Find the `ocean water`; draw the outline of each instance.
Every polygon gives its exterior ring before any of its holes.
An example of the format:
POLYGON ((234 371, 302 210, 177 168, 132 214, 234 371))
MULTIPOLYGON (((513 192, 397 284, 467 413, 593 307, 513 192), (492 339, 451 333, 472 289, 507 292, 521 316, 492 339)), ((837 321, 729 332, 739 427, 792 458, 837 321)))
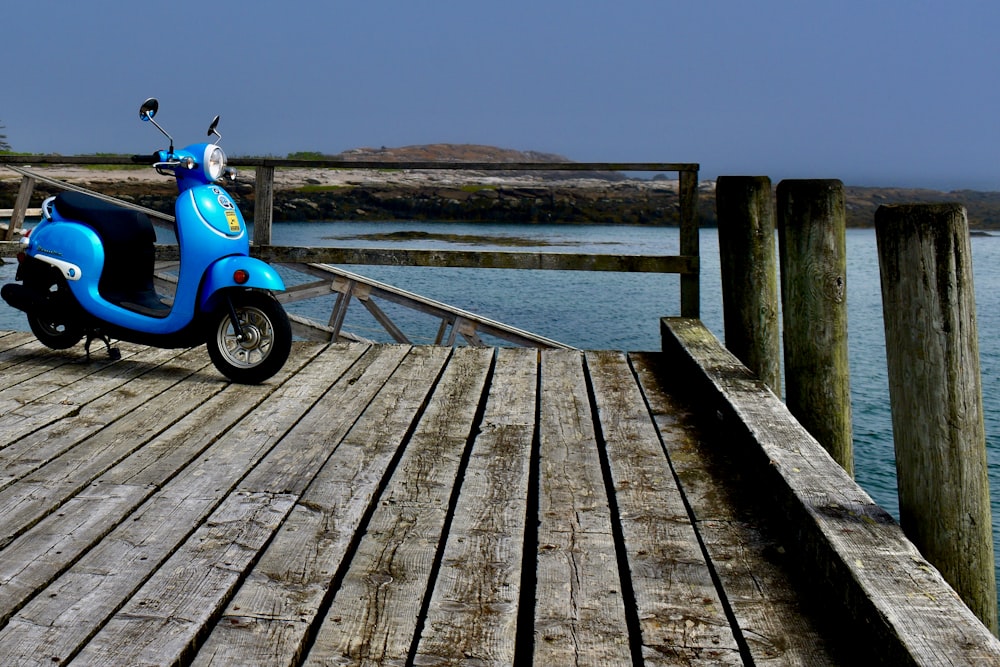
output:
MULTIPOLYGON (((345 268, 433 299, 585 349, 657 350, 659 346, 658 317, 679 314, 679 278, 674 275, 357 266, 345 268)), ((278 223, 272 241, 279 245, 375 247, 409 247, 429 249, 512 249, 529 251, 610 254, 678 254, 679 244, 677 228, 457 223, 337 222, 329 223, 278 223), (425 232, 426 238, 398 241, 360 237, 402 231, 425 232)), ((874 229, 847 231, 847 296, 856 481, 886 510, 899 518, 876 244, 874 229)), ((995 550, 1000 557, 1000 363, 1000 249, 1000 236, 973 236, 972 242, 988 462, 991 485, 995 550)), ((702 261, 701 300, 702 321, 720 340, 724 340, 717 235, 715 229, 704 229, 700 236, 702 261)), ((432 342, 439 322, 382 302, 381 306, 415 342, 432 342)), ((370 339, 390 340, 364 308, 354 302, 344 328, 370 339)), ((292 304, 288 309, 326 322, 333 304, 333 297, 292 304)), ((23 316, 0 302, 0 329, 27 330, 23 316)), ((0 266, 0 284, 13 279, 13 265, 0 266)), ((287 283, 305 282, 310 278, 284 271, 287 283)))

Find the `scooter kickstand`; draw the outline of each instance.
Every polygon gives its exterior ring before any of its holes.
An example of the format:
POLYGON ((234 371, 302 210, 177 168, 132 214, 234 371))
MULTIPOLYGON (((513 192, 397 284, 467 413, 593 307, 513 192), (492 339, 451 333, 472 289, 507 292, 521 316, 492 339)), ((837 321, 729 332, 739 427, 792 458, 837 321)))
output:
POLYGON ((106 334, 98 332, 99 333, 88 333, 85 344, 85 349, 87 361, 90 362, 90 346, 95 339, 102 341, 106 346, 108 355, 111 361, 118 361, 121 357, 121 353, 119 347, 112 347, 110 339, 106 334))

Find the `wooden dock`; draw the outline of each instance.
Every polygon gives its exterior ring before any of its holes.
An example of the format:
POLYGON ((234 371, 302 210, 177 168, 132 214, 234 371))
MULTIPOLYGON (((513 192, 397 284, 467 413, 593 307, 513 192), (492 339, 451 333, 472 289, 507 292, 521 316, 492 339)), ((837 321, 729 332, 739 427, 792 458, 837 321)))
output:
POLYGON ((847 477, 759 383, 694 320, 665 320, 663 353, 389 345, 297 343, 284 371, 262 387, 231 385, 213 370, 203 349, 168 351, 123 344, 121 361, 45 349, 26 333, 0 333, 0 516, 0 665, 382 665, 999 664, 1000 646, 902 535, 897 525, 847 477))

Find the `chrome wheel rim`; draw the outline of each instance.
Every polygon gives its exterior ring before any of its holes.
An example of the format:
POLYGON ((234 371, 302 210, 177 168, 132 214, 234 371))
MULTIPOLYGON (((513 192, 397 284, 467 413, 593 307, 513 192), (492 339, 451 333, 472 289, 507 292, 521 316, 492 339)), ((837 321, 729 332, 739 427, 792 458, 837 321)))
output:
POLYGON ((252 368, 266 359, 274 343, 274 330, 271 322, 264 312, 257 308, 246 307, 238 310, 237 314, 242 335, 238 337, 230 317, 223 318, 217 331, 218 347, 228 363, 241 368, 252 368))

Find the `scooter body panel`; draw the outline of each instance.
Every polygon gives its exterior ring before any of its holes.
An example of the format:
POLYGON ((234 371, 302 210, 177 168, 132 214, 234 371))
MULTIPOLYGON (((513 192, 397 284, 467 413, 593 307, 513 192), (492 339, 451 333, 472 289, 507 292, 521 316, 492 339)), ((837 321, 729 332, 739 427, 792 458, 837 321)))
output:
POLYGON ((274 268, 262 261, 252 257, 238 255, 218 259, 206 273, 199 305, 201 311, 212 311, 217 305, 215 297, 222 290, 233 288, 253 288, 274 291, 283 291, 285 287, 283 281, 274 268), (247 279, 238 283, 234 276, 238 271, 245 271, 247 279))
POLYGON ((63 224, 63 220, 55 218, 51 220, 44 220, 34 228, 26 253, 59 269, 68 282, 78 289, 85 289, 93 281, 95 288, 105 261, 104 249, 99 237, 90 227, 80 224, 63 224))

